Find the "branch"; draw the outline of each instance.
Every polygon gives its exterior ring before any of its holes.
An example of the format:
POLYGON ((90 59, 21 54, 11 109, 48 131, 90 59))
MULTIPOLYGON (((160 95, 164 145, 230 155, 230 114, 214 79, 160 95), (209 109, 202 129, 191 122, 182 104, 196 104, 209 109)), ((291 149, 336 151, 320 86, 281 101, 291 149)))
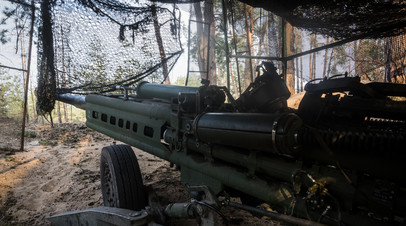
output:
POLYGON ((20 0, 7 0, 7 1, 21 5, 27 7, 32 7, 32 5, 28 3, 24 2, 26 1, 20 0))
POLYGON ((13 67, 2 65, 0 65, 0 68, 5 68, 15 70, 22 71, 26 72, 28 70, 13 67))

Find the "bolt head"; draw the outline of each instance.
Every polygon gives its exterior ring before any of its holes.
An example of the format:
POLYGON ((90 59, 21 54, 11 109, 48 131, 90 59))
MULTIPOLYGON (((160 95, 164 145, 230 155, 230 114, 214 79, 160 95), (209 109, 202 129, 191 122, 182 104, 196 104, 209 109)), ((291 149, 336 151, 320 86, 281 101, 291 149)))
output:
POLYGON ((143 213, 139 212, 133 212, 129 214, 131 217, 137 217, 141 215, 143 213))

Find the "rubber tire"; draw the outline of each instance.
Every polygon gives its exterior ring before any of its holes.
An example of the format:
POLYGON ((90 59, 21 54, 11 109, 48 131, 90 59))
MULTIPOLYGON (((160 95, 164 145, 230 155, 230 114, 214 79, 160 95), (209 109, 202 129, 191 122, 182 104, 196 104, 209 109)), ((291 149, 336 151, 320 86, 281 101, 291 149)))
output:
POLYGON ((146 206, 147 200, 146 192, 143 183, 138 162, 136 157, 131 147, 127 145, 111 145, 103 148, 101 154, 100 168, 101 186, 104 206, 121 208, 133 210, 141 210, 146 206))

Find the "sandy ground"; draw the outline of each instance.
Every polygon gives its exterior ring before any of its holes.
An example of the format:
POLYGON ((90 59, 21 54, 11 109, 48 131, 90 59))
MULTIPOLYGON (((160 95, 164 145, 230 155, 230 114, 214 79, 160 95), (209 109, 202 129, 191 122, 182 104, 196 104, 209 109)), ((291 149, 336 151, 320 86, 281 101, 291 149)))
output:
MULTIPOLYGON (((29 126, 27 129, 32 135, 35 131, 36 137, 26 139, 24 152, 19 151, 19 133, 21 129, 18 123, 8 118, 0 118, 0 225, 51 225, 45 218, 59 213, 90 208, 103 205, 100 187, 99 170, 99 161, 101 149, 105 146, 117 143, 112 139, 86 128, 84 124, 57 124, 52 128, 48 125, 29 126)), ((162 204, 173 202, 184 202, 189 200, 188 194, 180 181, 180 173, 175 169, 170 167, 168 162, 137 149, 133 148, 139 161, 140 166, 145 184, 151 186, 157 194, 162 204)), ((230 207, 222 209, 227 216, 232 216, 236 225, 266 225, 273 224, 270 220, 254 218, 251 214, 233 209, 230 207)), ((196 225, 195 221, 173 221, 170 225, 196 225)))

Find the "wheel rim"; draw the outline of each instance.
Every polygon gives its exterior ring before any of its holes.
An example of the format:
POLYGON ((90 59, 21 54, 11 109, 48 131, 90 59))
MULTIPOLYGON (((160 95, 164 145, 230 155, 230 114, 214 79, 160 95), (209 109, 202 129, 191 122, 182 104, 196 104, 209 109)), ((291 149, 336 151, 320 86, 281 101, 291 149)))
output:
POLYGON ((114 186, 114 181, 112 175, 112 173, 107 162, 104 162, 103 166, 103 170, 104 174, 103 173, 104 185, 104 190, 106 201, 109 207, 118 207, 118 197, 116 196, 117 192, 116 190, 116 186, 114 186))

